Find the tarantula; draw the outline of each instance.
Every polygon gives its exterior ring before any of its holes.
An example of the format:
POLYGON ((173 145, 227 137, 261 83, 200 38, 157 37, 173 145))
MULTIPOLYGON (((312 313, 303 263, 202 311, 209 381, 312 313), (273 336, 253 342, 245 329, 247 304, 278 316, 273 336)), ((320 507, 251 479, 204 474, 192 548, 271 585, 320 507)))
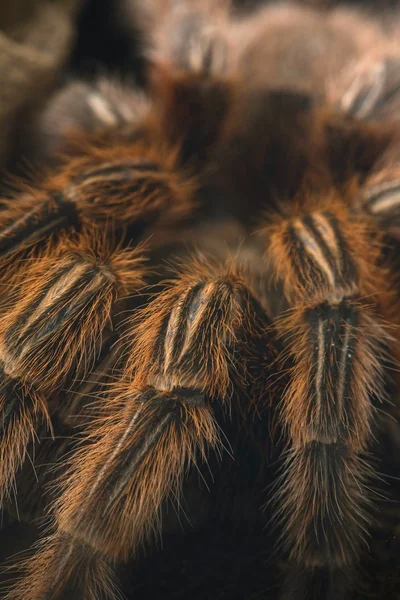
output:
MULTIPOLYGON (((369 453, 380 426, 380 411, 394 412, 399 335, 396 258, 390 247, 398 237, 399 178, 397 113, 399 50, 374 25, 342 10, 329 16, 290 7, 264 8, 254 16, 235 17, 228 4, 198 2, 148 3, 146 14, 139 13, 149 44, 148 95, 101 81, 96 85, 74 82, 56 96, 38 123, 41 156, 53 164, 50 172, 2 203, 0 231, 2 297, 0 331, 2 425, 0 499, 6 510, 27 493, 18 470, 29 468, 29 440, 54 432, 54 439, 44 443, 51 462, 63 465, 50 494, 28 487, 28 512, 42 502, 50 504, 51 526, 35 554, 23 563, 23 573, 6 597, 15 600, 116 597, 113 566, 129 559, 161 532, 163 506, 180 498, 189 474, 216 455, 223 464, 227 444, 219 415, 235 412, 239 433, 264 426, 280 455, 280 471, 265 494, 277 524, 281 552, 292 562, 291 572, 281 590, 282 597, 310 598, 314 578, 326 571, 331 579, 326 598, 337 598, 351 592, 351 575, 365 549, 370 521, 375 517, 375 466, 369 453), (72 444, 58 443, 58 429, 77 432, 72 444), (172 275, 165 257, 177 263, 172 275)), ((258 450, 268 454, 267 443, 258 450)))

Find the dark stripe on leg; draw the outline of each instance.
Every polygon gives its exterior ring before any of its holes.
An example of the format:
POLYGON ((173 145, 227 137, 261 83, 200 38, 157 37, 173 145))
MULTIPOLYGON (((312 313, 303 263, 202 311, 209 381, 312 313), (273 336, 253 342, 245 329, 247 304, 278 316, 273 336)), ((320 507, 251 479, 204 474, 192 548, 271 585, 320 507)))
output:
POLYGON ((57 230, 79 223, 78 214, 73 203, 65 199, 61 194, 57 193, 50 198, 38 203, 22 217, 17 219, 0 231, 0 253, 4 255, 8 252, 16 249, 19 244, 30 242, 43 236, 44 234, 49 235, 57 230))
POLYGON ((84 184, 87 179, 93 177, 113 175, 114 174, 118 175, 125 174, 129 177, 132 178, 136 172, 148 171, 154 173, 158 173, 162 170, 159 165, 150 161, 119 161, 111 165, 108 162, 107 165, 89 170, 87 170, 82 174, 71 179, 74 184, 84 184))
POLYGON ((115 466, 108 477, 104 478, 102 482, 102 492, 109 495, 104 508, 104 515, 110 508, 122 495, 127 484, 134 476, 135 472, 143 461, 172 424, 173 422, 177 432, 183 423, 182 402, 186 402, 191 399, 189 403, 204 405, 204 397, 194 390, 176 390, 168 394, 161 394, 157 390, 149 389, 143 395, 140 403, 141 407, 132 415, 127 423, 124 438, 132 434, 135 427, 140 431, 141 439, 135 446, 129 446, 129 441, 123 446, 124 450, 112 459, 115 466))
POLYGON ((352 370, 352 361, 356 346, 356 328, 358 324, 358 314, 354 304, 346 300, 337 305, 332 305, 326 302, 311 310, 307 311, 305 318, 310 326, 310 348, 312 355, 310 362, 312 366, 310 381, 310 395, 307 402, 308 424, 310 431, 314 431, 315 438, 326 441, 348 437, 348 431, 354 429, 354 420, 357 416, 352 409, 351 400, 351 394, 354 387, 354 374, 352 370))

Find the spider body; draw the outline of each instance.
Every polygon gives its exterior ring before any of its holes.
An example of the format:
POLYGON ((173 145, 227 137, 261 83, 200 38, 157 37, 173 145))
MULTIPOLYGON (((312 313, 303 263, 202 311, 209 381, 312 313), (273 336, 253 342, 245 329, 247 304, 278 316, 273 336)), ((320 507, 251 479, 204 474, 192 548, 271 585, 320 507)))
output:
MULTIPOLYGON (((182 497, 193 472, 203 473, 216 457, 223 464, 227 453, 223 425, 231 414, 239 433, 251 437, 263 458, 276 445, 280 468, 264 495, 278 532, 277 546, 292 566, 280 596, 336 598, 351 593, 352 573, 366 549, 370 524, 376 517, 375 468, 369 453, 379 429, 379 411, 396 383, 389 370, 397 360, 399 340, 394 260, 382 252, 387 239, 397 235, 398 192, 396 119, 379 114, 387 99, 387 80, 376 76, 376 61, 362 62, 367 45, 358 27, 351 46, 358 76, 348 89, 346 59, 329 71, 341 94, 324 82, 322 72, 298 73, 280 88, 272 73, 268 85, 262 82, 256 49, 260 44, 273 54, 276 40, 267 45, 268 9, 258 21, 234 21, 223 2, 218 12, 195 2, 187 8, 168 2, 151 45, 150 92, 140 111, 128 107, 138 99, 136 94, 108 95, 110 88, 73 86, 54 101, 68 115, 69 133, 54 127, 51 108, 43 114, 42 127, 51 129, 49 148, 65 146, 65 156, 37 186, 14 200, 5 200, 0 215, 3 282, 10 274, 20 289, 6 288, 0 331, 3 431, 0 495, 7 506, 15 473, 24 462, 30 437, 42 420, 78 432, 79 444, 44 443, 63 467, 51 501, 51 527, 35 554, 23 564, 23 575, 6 597, 15 600, 60 599, 74 595, 85 600, 117 595, 113 567, 134 557, 162 532, 165 507, 182 497), (177 264, 171 277, 161 259, 174 257, 177 264), (322 591, 320 574, 328 574, 328 587, 322 591), (145 282, 156 283, 150 301, 145 282), (254 40, 242 37, 255 29, 254 40), (188 238, 197 252, 187 251, 188 238), (297 88, 297 75, 307 88, 297 88)), ((332 46, 350 35, 340 14, 327 25, 340 34, 332 46)), ((319 17, 305 11, 300 24, 307 28, 319 17)), ((290 53, 279 52, 274 65, 287 61, 294 46, 288 41, 290 53)), ((377 30, 369 23, 369 39, 382 41, 377 30)), ((283 24, 279 10, 271 21, 283 24)))

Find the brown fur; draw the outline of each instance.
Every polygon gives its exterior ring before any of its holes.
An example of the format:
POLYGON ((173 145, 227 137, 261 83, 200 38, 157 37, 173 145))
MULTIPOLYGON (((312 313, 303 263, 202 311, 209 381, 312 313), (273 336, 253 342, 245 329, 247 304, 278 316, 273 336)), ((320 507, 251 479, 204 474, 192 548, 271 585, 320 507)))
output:
MULTIPOLYGON (((38 597, 38 590, 49 592, 53 585, 63 587, 71 576, 67 567, 56 576, 57 581, 47 582, 47 574, 54 559, 49 550, 56 539, 69 539, 74 557, 77 552, 89 570, 92 553, 99 553, 109 562, 124 560, 155 535, 159 535, 161 527, 160 512, 163 502, 169 498, 179 499, 183 479, 189 466, 206 459, 211 449, 220 453, 222 444, 219 431, 214 421, 210 400, 215 398, 228 404, 234 391, 241 390, 241 400, 249 395, 242 412, 248 413, 247 403, 256 401, 256 394, 266 394, 265 380, 260 381, 249 363, 256 358, 253 346, 260 342, 267 345, 261 308, 251 296, 233 261, 223 269, 217 265, 213 268, 192 259, 163 293, 136 315, 132 322, 127 345, 128 361, 123 378, 112 386, 101 406, 99 418, 88 426, 86 433, 89 446, 85 443, 72 458, 70 468, 62 481, 62 492, 55 509, 56 534, 32 562, 26 579, 15 590, 16 598, 24 589, 32 600, 38 597), (43 577, 38 577, 39 563, 43 577)), ((268 370, 277 356, 274 352, 265 366, 268 370)), ((261 352, 265 360, 266 348, 262 347, 261 352)))
POLYGON ((188 217, 193 209, 193 201, 195 186, 193 181, 176 172, 176 153, 167 148, 155 148, 150 145, 140 143, 136 145, 116 145, 109 147, 89 148, 85 156, 69 161, 62 173, 54 175, 48 182, 48 193, 61 189, 66 197, 74 202, 82 219, 86 223, 96 224, 101 228, 107 225, 119 229, 133 225, 140 219, 153 222, 160 226, 181 221, 188 217), (90 178, 90 172, 99 169, 117 167, 120 163, 128 165, 120 177, 118 173, 90 178), (135 169, 135 165, 148 164, 154 165, 159 171, 144 168, 142 172, 135 169))
POLYGON ((290 219, 275 217, 263 230, 268 246, 266 257, 271 263, 275 282, 282 281, 290 311, 283 312, 276 324, 292 363, 289 383, 282 397, 280 412, 282 423, 287 432, 289 449, 276 499, 280 507, 277 515, 282 524, 284 539, 292 557, 310 567, 329 565, 339 567, 350 564, 355 560, 365 539, 366 526, 371 517, 367 489, 372 472, 362 454, 370 444, 374 410, 371 399, 384 400, 383 365, 394 339, 377 310, 383 309, 384 318, 389 319, 391 278, 385 279, 385 269, 377 267, 381 237, 375 235, 369 221, 358 216, 355 222, 339 198, 310 201, 307 197, 302 203, 300 197, 290 219))
MULTIPOLYGON (((22 258, 37 245, 62 230, 98 227, 101 236, 107 228, 111 240, 115 231, 120 237, 128 228, 131 236, 134 229, 138 242, 149 229, 160 232, 180 226, 193 216, 197 205, 198 182, 191 169, 181 164, 182 140, 179 135, 166 135, 165 114, 172 108, 167 93, 152 105, 149 99, 140 102, 132 91, 100 80, 94 92, 90 85, 84 86, 74 105, 67 89, 66 94, 76 127, 64 123, 61 117, 54 125, 54 135, 60 137, 56 165, 37 178, 39 184, 34 181, 15 182, 16 195, 1 200, 0 221, 0 264, 14 267, 11 263, 22 258), (80 111, 86 109, 93 95, 101 103, 108 103, 129 122, 134 122, 135 127, 127 132, 115 125, 97 128, 86 125, 80 111)), ((183 98, 180 113, 191 100, 183 98)), ((167 88, 173 89, 172 82, 167 88)), ((187 121, 180 126, 185 128, 187 121)))
POLYGON ((24 277, 26 287, 9 299, 11 307, 2 320, 0 337, 1 354, 6 373, 30 383, 43 390, 53 390, 73 372, 78 376, 88 371, 101 343, 101 333, 112 317, 112 307, 117 298, 132 292, 142 284, 141 256, 133 251, 123 250, 111 252, 91 237, 82 236, 75 240, 64 239, 54 248, 51 244, 47 250, 48 254, 37 260, 33 260, 24 277), (62 309, 69 310, 62 319, 49 326, 50 319, 56 319, 62 309), (52 359, 55 352, 59 358, 58 365, 52 359), (47 319, 48 331, 43 331, 47 319))
MULTIPOLYGON (((370 219, 358 216, 353 218, 347 206, 347 200, 331 192, 329 196, 321 201, 318 196, 308 197, 299 196, 295 205, 290 207, 291 220, 278 214, 270 219, 262 230, 262 234, 267 242, 266 260, 270 263, 276 278, 283 278, 285 296, 292 302, 299 299, 317 303, 336 292, 336 286, 331 284, 328 279, 322 276, 321 283, 317 280, 311 263, 305 264, 306 271, 299 273, 293 249, 289 244, 288 231, 294 224, 295 228, 303 218, 310 216, 318 218, 326 215, 336 221, 340 237, 346 244, 348 250, 340 248, 340 243, 335 252, 347 252, 352 261, 357 262, 357 273, 355 281, 343 281, 344 288, 340 290, 339 295, 352 295, 358 288, 359 282, 362 287, 361 293, 367 295, 379 288, 379 271, 374 269, 380 250, 380 236, 375 234, 370 219)), ((356 187, 351 193, 356 196, 359 192, 356 187)), ((335 235, 331 230, 330 235, 335 235)), ((337 255, 336 260, 341 260, 337 255)))
POLYGON ((7 597, 11 600, 13 598, 26 598, 26 600, 42 600, 46 598, 56 598, 63 590, 64 583, 68 582, 70 594, 78 593, 83 600, 96 600, 104 595, 113 600, 120 600, 121 596, 118 592, 113 572, 107 563, 98 555, 94 553, 91 547, 83 544, 77 548, 73 539, 68 536, 55 535, 43 543, 40 551, 35 555, 34 560, 28 561, 22 566, 25 576, 7 597))
POLYGON ((3 424, 5 428, 1 453, 5 453, 0 481, 0 496, 7 492, 16 470, 23 462, 28 442, 40 420, 49 417, 45 399, 66 384, 71 385, 75 379, 84 378, 92 369, 103 342, 103 332, 113 317, 113 306, 118 299, 137 289, 143 282, 140 254, 127 250, 109 252, 106 246, 87 235, 82 235, 76 240, 63 239, 55 248, 51 243, 47 249, 48 254, 32 262, 25 274, 24 281, 26 286, 18 290, 8 300, 10 307, 1 320, 0 349, 2 372, 2 394, 1 401, 5 415, 13 402, 17 402, 16 417, 3 424))
MULTIPOLYGON (((70 589, 82 569, 81 592, 89 600, 98 593, 116 594, 109 573, 116 562, 125 561, 162 534, 161 514, 165 501, 179 499, 187 472, 208 459, 209 451, 221 452, 223 440, 213 412, 219 404, 228 413, 235 397, 240 398, 244 432, 250 407, 258 414, 273 406, 277 428, 287 448, 281 457, 282 471, 270 496, 285 550, 299 569, 354 569, 363 551, 373 513, 375 472, 367 458, 392 363, 398 366, 398 292, 394 286, 395 262, 382 254, 395 228, 367 204, 386 186, 396 191, 398 170, 396 118, 379 123, 373 110, 357 114, 356 105, 377 81, 362 66, 371 62, 370 46, 383 47, 382 34, 372 22, 343 10, 323 14, 290 5, 264 9, 245 18, 195 1, 180 12, 172 0, 156 15, 157 0, 149 4, 150 16, 156 23, 149 77, 151 106, 131 136, 116 136, 113 128, 94 138, 83 128, 75 140, 76 154, 50 175, 29 196, 21 197, 15 211, 5 202, 4 225, 25 213, 35 199, 60 193, 75 206, 80 222, 93 233, 87 239, 71 233, 56 237, 29 256, 25 274, 18 262, 16 298, 6 287, 0 331, 0 352, 6 381, 24 388, 19 419, 9 428, 14 452, 4 450, 7 486, 24 455, 26 444, 47 404, 69 421, 51 394, 72 381, 74 372, 89 379, 87 393, 99 396, 77 420, 85 423, 83 441, 71 456, 51 507, 52 529, 8 597, 12 600, 53 598, 70 589), (101 337, 118 306, 116 299, 140 288, 145 305, 128 316, 118 349, 120 369, 106 386, 93 372, 101 337), (236 250, 249 249, 248 269, 237 268, 237 259, 221 260, 224 235, 205 253, 207 219, 222 215, 241 220, 236 250), (62 292, 79 279, 74 267, 95 270, 102 283, 92 304, 65 321, 65 309, 74 304, 73 295, 64 303, 54 278, 65 267, 72 281, 62 273, 62 292), (140 252, 119 249, 144 237, 124 231, 143 221, 150 232, 149 251, 161 272, 152 275, 157 287, 143 290, 140 252), (179 241, 188 237, 187 222, 203 199, 203 223, 190 222, 200 249, 194 260, 179 241), (171 246, 184 257, 171 279, 166 281, 164 263, 171 255, 171 246), (192 26, 199 12, 204 18, 193 40, 181 23, 187 16, 192 26), (352 97, 346 99, 349 72, 362 70, 352 97), (100 231, 111 245, 111 256, 99 255, 97 245, 100 231), (53 320, 60 323, 49 340, 40 337, 53 320), (178 56, 171 39, 178 30, 178 56), (38 313, 47 318, 34 328, 38 313), (203 190, 212 187, 211 202, 203 190)), ((75 284, 77 298, 84 292, 75 284)))

